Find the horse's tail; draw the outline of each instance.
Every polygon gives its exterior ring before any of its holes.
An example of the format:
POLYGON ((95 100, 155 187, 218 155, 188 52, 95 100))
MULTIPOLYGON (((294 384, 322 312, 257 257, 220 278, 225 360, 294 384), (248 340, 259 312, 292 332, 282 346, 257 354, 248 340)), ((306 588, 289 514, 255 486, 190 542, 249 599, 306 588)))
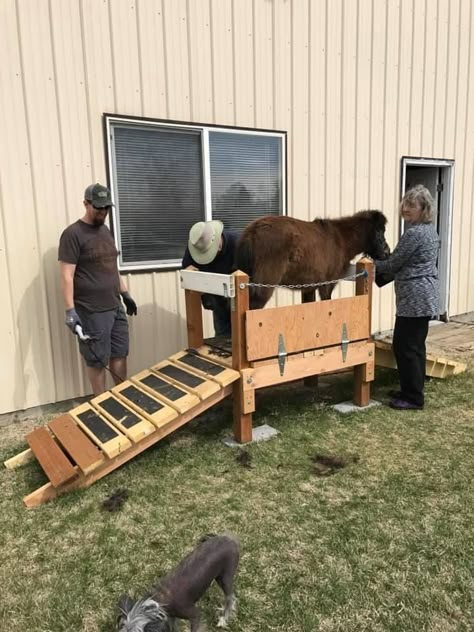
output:
POLYGON ((252 277, 254 272, 254 254, 252 241, 249 236, 244 234, 237 244, 236 257, 236 268, 246 273, 250 277, 252 277))

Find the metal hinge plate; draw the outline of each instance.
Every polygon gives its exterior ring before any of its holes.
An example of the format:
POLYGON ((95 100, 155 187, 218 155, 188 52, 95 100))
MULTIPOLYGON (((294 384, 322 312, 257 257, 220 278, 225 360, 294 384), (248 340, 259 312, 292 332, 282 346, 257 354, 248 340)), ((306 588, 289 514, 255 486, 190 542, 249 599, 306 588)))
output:
POLYGON ((348 344, 349 342, 347 334, 347 328, 346 323, 343 323, 342 330, 341 344, 342 360, 344 362, 346 361, 348 344))
POLYGON ((280 375, 283 376, 284 374, 285 365, 286 361, 286 356, 287 356, 284 343, 284 338, 282 334, 280 332, 279 336, 278 349, 278 362, 280 371, 280 375))

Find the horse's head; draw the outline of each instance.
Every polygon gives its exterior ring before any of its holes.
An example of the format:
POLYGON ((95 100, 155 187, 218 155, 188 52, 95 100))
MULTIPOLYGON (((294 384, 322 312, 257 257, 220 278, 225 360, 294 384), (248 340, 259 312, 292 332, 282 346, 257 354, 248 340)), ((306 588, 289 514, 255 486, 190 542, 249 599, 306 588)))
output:
POLYGON ((390 254, 390 249, 385 239, 385 228, 387 223, 387 219, 381 211, 377 210, 367 210, 356 214, 368 220, 366 247, 365 253, 374 259, 381 260, 386 259, 390 254))

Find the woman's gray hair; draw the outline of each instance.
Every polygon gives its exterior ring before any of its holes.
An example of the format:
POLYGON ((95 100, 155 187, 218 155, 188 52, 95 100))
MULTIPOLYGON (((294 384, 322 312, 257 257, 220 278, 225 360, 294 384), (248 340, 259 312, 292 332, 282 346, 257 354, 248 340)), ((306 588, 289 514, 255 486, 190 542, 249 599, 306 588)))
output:
POLYGON ((417 203, 421 209, 421 215, 420 219, 422 223, 431 223, 433 220, 433 216, 435 205, 433 198, 429 190, 423 185, 416 185, 416 186, 408 190, 403 197, 400 204, 400 210, 401 212, 404 206, 413 206, 417 203))

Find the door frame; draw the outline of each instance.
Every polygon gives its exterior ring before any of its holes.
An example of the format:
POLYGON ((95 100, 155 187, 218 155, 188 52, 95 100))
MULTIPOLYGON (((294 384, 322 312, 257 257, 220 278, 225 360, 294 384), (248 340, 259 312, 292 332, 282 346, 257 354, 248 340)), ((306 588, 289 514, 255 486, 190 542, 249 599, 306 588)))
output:
MULTIPOLYGON (((439 214, 438 230, 441 240, 438 268, 440 284, 440 294, 439 317, 446 322, 449 318, 449 304, 451 257, 453 204, 454 176, 454 160, 444 159, 419 158, 403 156, 401 160, 401 177, 400 200, 406 191, 406 173, 407 167, 436 167, 440 169, 442 189, 441 204, 438 210, 439 214)), ((404 221, 400 217, 400 237, 404 231, 404 221)))

